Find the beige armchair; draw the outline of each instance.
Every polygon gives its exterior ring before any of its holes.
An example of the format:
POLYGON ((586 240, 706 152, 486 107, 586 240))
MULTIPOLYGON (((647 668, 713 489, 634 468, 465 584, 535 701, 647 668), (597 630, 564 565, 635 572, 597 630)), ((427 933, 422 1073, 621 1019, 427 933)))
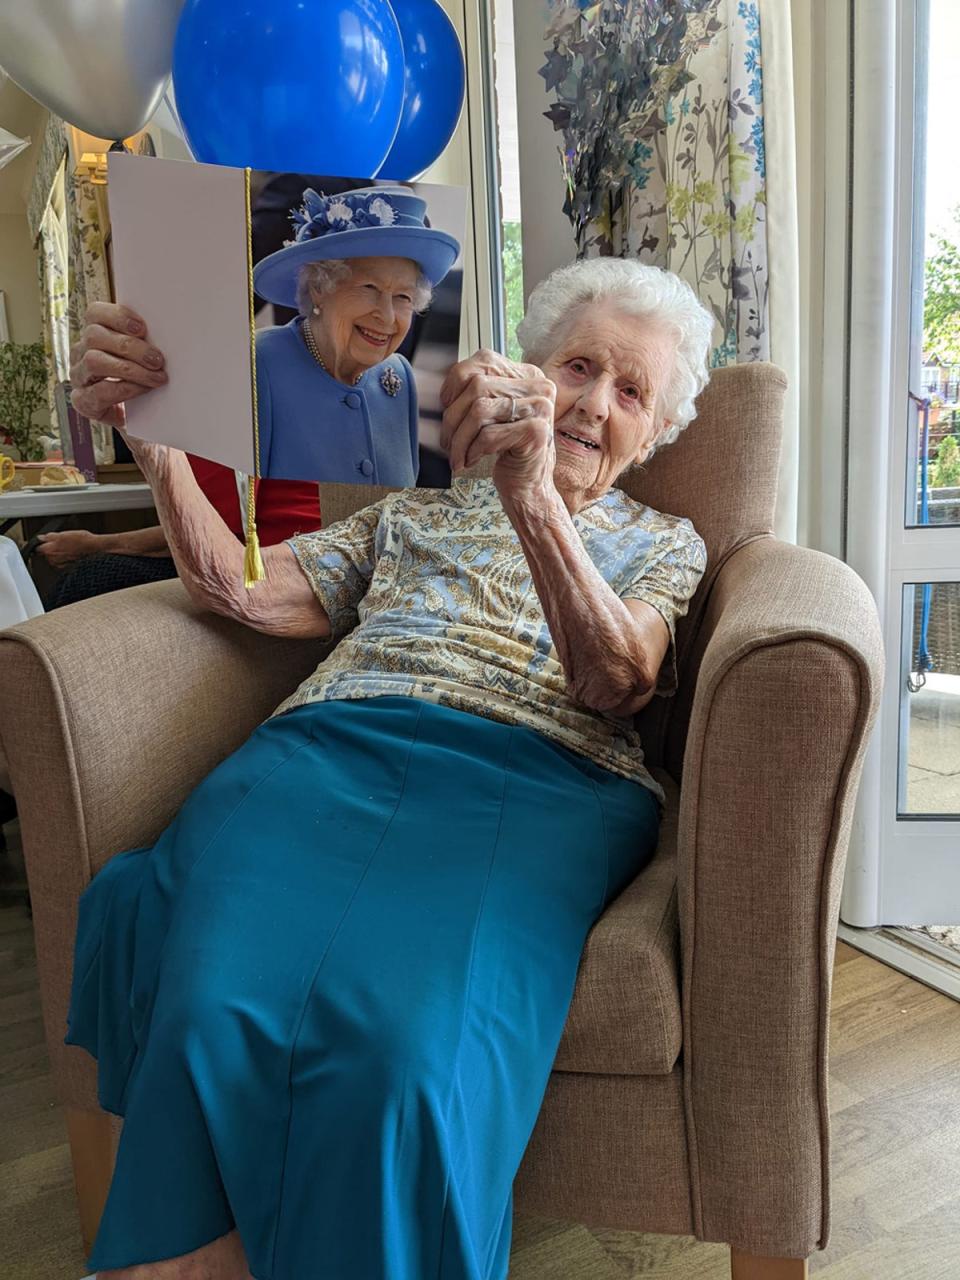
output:
MULTIPOLYGON (((772 365, 753 364, 718 370, 704 394, 695 424, 628 484, 630 492, 658 509, 690 517, 706 541, 710 566, 678 634, 680 693, 653 701, 641 717, 647 752, 670 796, 658 855, 594 925, 582 957, 577 988, 540 1117, 514 1184, 516 1209, 579 1222, 729 1243, 735 1280, 800 1280, 810 1252, 826 1247, 830 1231, 830 1133, 827 1092, 828 1020, 841 883, 865 743, 878 706, 883 660, 877 613, 865 586, 846 565, 772 538, 784 378, 772 365)), ((46 1030, 52 1069, 66 1111, 84 1235, 89 1247, 105 1197, 118 1122, 97 1109, 94 1062, 81 1050, 63 1045, 78 897, 95 872, 116 852, 153 842, 195 785, 251 732, 321 659, 321 644, 270 639, 197 609, 176 581, 101 597, 19 625, 0 635, 0 734, 18 800, 33 908, 46 1030)), ((328 488, 322 498, 327 523, 381 495, 368 487, 328 488)))

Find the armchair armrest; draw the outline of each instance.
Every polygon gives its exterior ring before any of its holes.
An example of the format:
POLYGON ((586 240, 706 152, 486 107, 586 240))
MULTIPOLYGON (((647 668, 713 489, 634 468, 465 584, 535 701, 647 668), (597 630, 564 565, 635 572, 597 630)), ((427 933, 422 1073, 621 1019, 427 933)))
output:
POLYGON ((89 1074, 76 1059, 83 1057, 63 1046, 78 898, 96 871, 116 852, 154 842, 192 789, 252 732, 321 660, 330 643, 272 638, 203 610, 192 603, 178 580, 113 593, 69 606, 0 632, 0 746, 7 759, 19 811, 34 920, 43 1010, 52 1066, 63 1100, 94 1106, 89 1074))
POLYGON ((753 1253, 806 1257, 811 1236, 824 1244, 829 1234, 829 1127, 827 1069, 830 994, 840 897, 853 810, 869 733, 878 712, 883 672, 883 647, 876 607, 865 585, 848 566, 822 553, 763 538, 739 548, 718 573, 703 620, 704 645, 684 759, 678 841, 678 889, 681 938, 684 1087, 696 1235, 705 1240, 727 1242, 753 1253), (766 1239, 760 1224, 797 1226, 794 1251, 781 1233, 766 1239))

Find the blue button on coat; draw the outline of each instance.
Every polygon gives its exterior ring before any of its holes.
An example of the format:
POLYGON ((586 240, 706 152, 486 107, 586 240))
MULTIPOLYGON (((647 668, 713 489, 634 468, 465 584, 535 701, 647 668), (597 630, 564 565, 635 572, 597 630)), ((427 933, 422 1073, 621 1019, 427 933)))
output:
POLYGON ((418 399, 411 365, 397 352, 363 374, 358 384, 350 389, 320 368, 305 346, 298 318, 286 325, 259 330, 256 339, 257 379, 261 475, 273 478, 371 484, 401 487, 415 485, 418 471, 418 399), (403 384, 395 396, 390 395, 380 380, 389 367, 403 384))

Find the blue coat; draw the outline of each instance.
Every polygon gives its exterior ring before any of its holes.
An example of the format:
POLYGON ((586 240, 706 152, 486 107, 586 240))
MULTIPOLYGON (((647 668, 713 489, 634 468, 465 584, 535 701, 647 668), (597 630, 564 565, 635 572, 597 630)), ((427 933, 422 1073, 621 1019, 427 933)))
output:
POLYGON ((413 371, 407 360, 398 352, 364 373, 356 387, 348 387, 321 369, 307 350, 296 319, 285 325, 256 332, 257 385, 260 441, 260 470, 263 477, 406 487, 415 484, 419 465, 418 442, 418 403, 413 371), (402 385, 395 396, 390 396, 380 380, 388 367, 398 376, 402 385))

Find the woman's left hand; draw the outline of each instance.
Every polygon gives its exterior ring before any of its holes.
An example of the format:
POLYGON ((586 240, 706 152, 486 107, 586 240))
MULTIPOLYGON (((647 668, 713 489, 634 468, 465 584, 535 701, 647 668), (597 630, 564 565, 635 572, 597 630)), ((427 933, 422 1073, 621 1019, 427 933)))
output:
POLYGON ((449 374, 440 395, 445 407, 440 441, 447 452, 452 472, 475 465, 483 456, 496 456, 493 478, 502 498, 532 496, 552 487, 555 462, 554 417, 556 387, 536 366, 515 364, 496 354, 482 351, 469 360, 459 363, 449 374))

